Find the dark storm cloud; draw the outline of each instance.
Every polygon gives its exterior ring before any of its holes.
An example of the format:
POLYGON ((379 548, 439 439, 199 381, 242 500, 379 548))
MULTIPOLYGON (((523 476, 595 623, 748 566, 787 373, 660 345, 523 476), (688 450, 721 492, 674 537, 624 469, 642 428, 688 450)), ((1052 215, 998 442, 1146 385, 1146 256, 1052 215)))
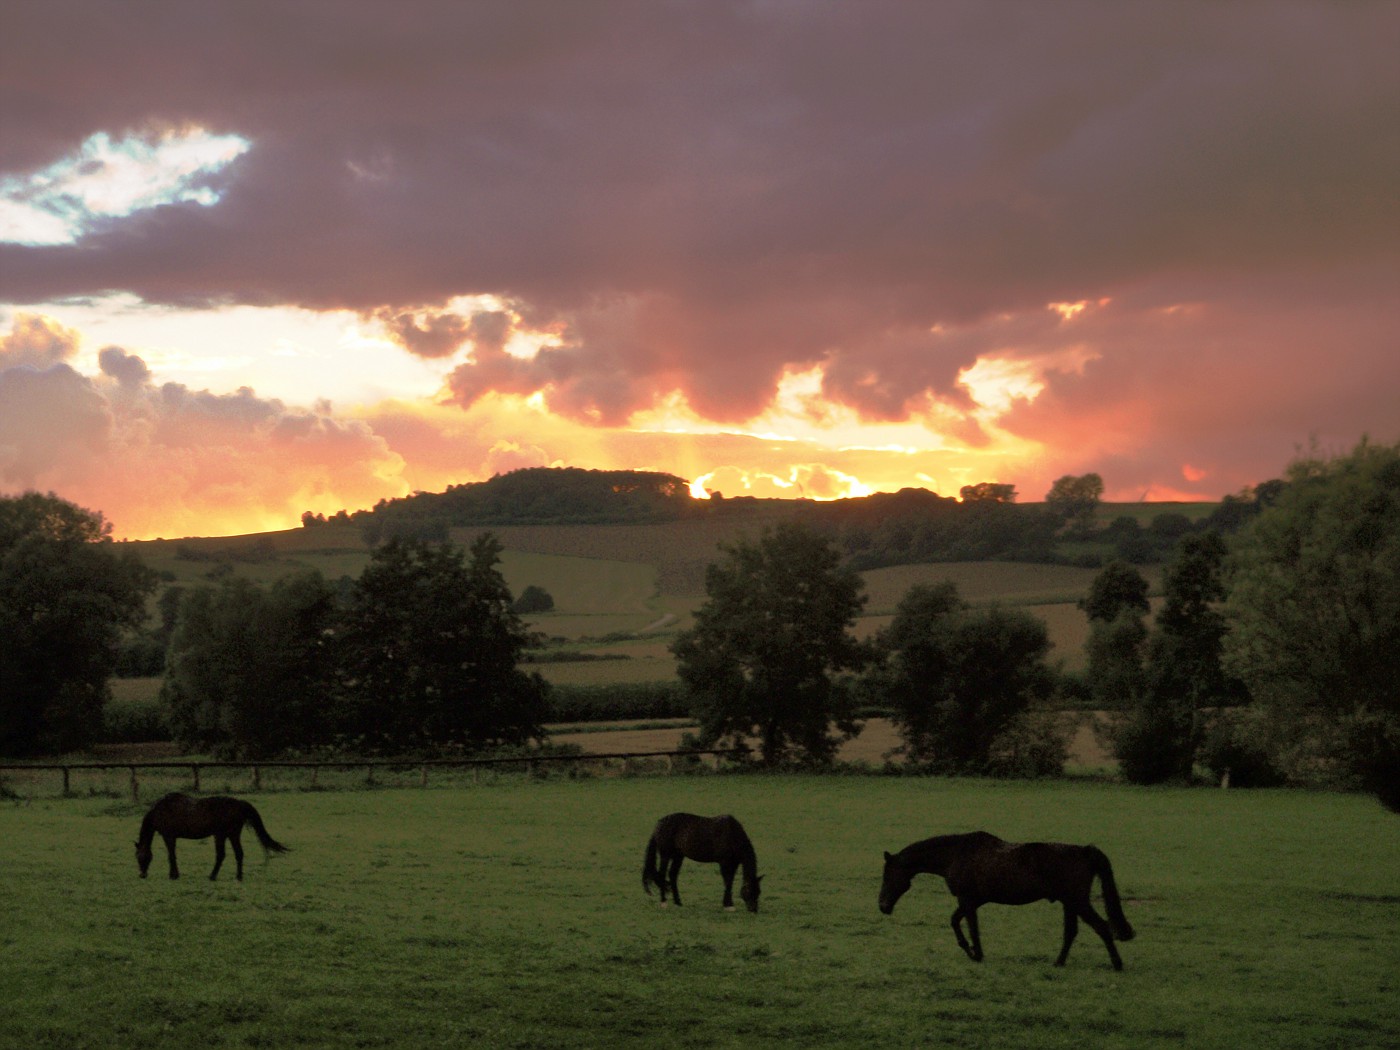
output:
MULTIPOLYGON (((1115 299, 1121 325, 1079 382, 1052 373, 1045 406, 1017 424, 1050 441, 1049 420, 1074 424, 1082 387, 1151 385, 1163 418, 1229 430, 1232 416, 1199 418, 1196 382, 1221 352, 1294 376, 1318 353, 1343 354, 1352 382, 1326 384, 1328 395, 1374 419, 1372 374, 1394 355, 1366 333, 1397 331, 1394 294, 1400 229, 1400 6, 1383 3, 737 3, 368 3, 21 4, 6 13, 0 65, 6 108, 0 172, 21 176, 73 150, 87 135, 194 123, 253 143, 219 178, 219 205, 173 204, 102 223, 73 246, 0 246, 4 294, 18 303, 125 288, 153 302, 348 307, 381 317, 406 348, 432 357, 474 347, 451 381, 464 404, 491 390, 544 391, 552 408, 575 418, 613 424, 675 390, 711 420, 742 420, 764 409, 784 371, 824 366, 826 395, 878 420, 968 406, 955 378, 983 352, 1040 355, 1064 338, 1043 317, 1047 302, 1115 299), (1330 322, 1300 326, 1326 346, 1269 326, 1267 354, 1251 332, 1197 329, 1198 344, 1156 343, 1153 320, 1187 282, 1216 317, 1239 318, 1281 284, 1300 288, 1330 322), (526 325, 558 336, 533 362, 512 357, 445 305, 469 293, 498 295, 526 325), (1358 282, 1345 317, 1330 312, 1309 281, 1335 286, 1341 273, 1358 282)), ((1293 386, 1255 408, 1295 432, 1311 421, 1293 386)))

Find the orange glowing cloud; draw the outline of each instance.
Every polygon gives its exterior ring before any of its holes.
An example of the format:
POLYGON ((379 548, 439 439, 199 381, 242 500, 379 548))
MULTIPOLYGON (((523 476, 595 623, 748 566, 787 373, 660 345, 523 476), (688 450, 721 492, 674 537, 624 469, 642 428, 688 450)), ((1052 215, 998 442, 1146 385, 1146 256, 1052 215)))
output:
POLYGON ((386 495, 404 495, 403 460, 364 424, 335 417, 327 406, 298 410, 244 388, 232 394, 217 394, 172 383, 157 385, 143 360, 114 346, 101 350, 99 373, 85 376, 66 362, 77 352, 78 336, 39 317, 20 315, 10 335, 0 338, 0 491, 50 490, 105 515, 122 538, 243 533, 285 528, 295 524, 302 510, 367 506, 386 495))

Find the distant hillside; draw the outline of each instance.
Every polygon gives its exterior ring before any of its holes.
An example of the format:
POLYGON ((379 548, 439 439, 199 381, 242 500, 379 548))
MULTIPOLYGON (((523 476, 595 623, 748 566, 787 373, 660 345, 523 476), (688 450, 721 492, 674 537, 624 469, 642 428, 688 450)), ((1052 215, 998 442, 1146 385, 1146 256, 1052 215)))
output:
POLYGON ((451 528, 471 526, 625 524, 654 523, 677 520, 695 513, 696 500, 691 497, 686 480, 660 472, 586 470, 579 468, 527 468, 496 476, 487 481, 451 486, 443 493, 419 493, 399 499, 380 501, 372 510, 351 515, 351 520, 361 526, 371 544, 395 535, 442 539, 451 528))
POLYGON ((685 480, 667 473, 573 468, 528 468, 496 476, 487 481, 452 486, 442 493, 422 493, 380 502, 371 510, 333 516, 303 515, 303 525, 354 524, 370 546, 394 537, 447 541, 455 530, 539 526, 634 526, 705 522, 754 533, 775 521, 795 519, 829 535, 855 569, 907 564, 1000 560, 1097 566, 1115 557, 1142 564, 1162 561, 1184 533, 1206 528, 1233 529, 1254 509, 1246 504, 1101 506, 1097 522, 1067 530, 1065 518, 1043 503, 1019 504, 991 499, 963 501, 918 488, 831 501, 760 499, 754 497, 694 499, 685 480))

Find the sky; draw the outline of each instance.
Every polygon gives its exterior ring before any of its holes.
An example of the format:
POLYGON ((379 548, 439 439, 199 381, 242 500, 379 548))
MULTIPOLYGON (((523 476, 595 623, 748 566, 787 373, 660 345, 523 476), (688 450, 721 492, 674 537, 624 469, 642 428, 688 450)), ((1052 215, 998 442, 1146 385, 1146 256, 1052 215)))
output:
POLYGON ((534 465, 659 470, 685 477, 694 492, 830 499, 917 486, 949 495, 981 480, 1015 484, 1022 503, 1041 499, 1058 476, 1100 473, 1108 500, 1214 500, 1280 474, 1298 453, 1400 438, 1400 5, 1377 2, 731 0, 276 0, 9 0, 0 16, 0 494, 47 490, 104 515, 119 538, 227 535, 296 527, 304 510, 329 514, 534 465))

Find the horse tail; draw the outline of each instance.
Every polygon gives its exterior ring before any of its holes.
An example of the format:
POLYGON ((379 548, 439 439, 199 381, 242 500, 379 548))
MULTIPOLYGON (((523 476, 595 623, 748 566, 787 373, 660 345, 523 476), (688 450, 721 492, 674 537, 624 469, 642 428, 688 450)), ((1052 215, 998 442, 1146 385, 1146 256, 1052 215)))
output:
POLYGON ((661 874, 657 866, 658 849, 655 833, 649 839, 645 852, 642 882, 644 889, 649 896, 651 895, 651 886, 654 884, 664 892, 664 888, 661 878, 661 874))
POLYGON ((1090 845, 1088 849, 1094 874, 1100 879, 1108 919, 1116 939, 1122 941, 1134 939, 1135 932, 1124 913, 1109 859, 1102 851, 1090 845))
POLYGON ((250 803, 243 803, 246 807, 245 814, 248 822, 253 829, 261 845, 267 852, 284 853, 289 852, 289 848, 275 840, 267 831, 259 814, 255 807, 250 803))

